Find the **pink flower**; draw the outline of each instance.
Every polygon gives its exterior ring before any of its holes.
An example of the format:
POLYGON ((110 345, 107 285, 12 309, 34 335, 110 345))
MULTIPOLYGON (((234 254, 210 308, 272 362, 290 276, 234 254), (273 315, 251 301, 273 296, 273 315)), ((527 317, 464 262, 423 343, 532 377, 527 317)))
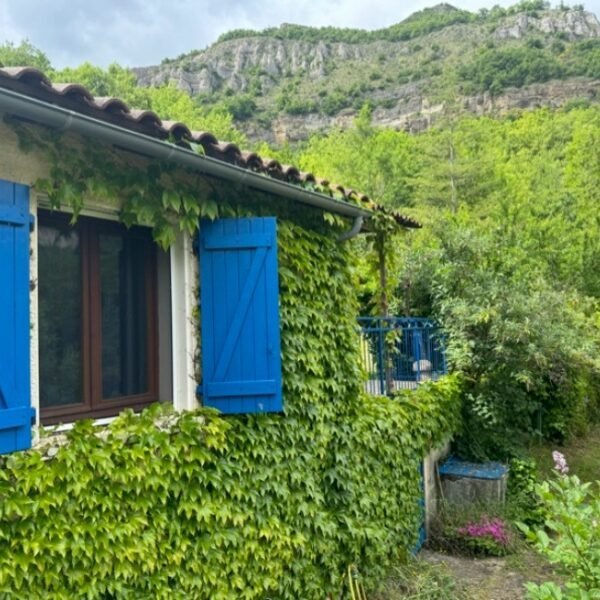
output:
POLYGON ((474 538, 491 537, 500 545, 507 545, 509 542, 508 534, 506 531, 504 522, 498 518, 491 520, 484 516, 480 522, 473 523, 469 523, 463 527, 458 528, 457 531, 459 534, 474 538))
POLYGON ((557 451, 552 451, 552 455, 554 462, 554 467, 560 474, 565 475, 569 472, 569 468, 564 455, 557 451))

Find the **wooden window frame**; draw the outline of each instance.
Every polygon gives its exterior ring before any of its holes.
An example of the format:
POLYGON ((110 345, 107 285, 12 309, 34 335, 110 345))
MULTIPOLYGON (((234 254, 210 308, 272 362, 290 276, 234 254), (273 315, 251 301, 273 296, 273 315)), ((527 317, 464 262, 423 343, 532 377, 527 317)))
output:
MULTIPOLYGON (((81 403, 39 408, 41 424, 53 424, 85 418, 99 418, 115 416, 126 407, 137 411, 158 400, 158 310, 156 245, 152 242, 148 229, 139 227, 128 229, 119 223, 88 217, 80 217, 75 227, 80 232, 82 298, 81 346, 82 350, 82 385, 83 397, 81 403), (145 262, 145 294, 147 301, 147 358, 148 392, 109 399, 103 399, 102 380, 102 324, 99 238, 101 234, 114 232, 135 236, 148 241, 148 252, 145 262)), ((38 220, 42 225, 64 225, 68 223, 69 215, 39 211, 38 220)))

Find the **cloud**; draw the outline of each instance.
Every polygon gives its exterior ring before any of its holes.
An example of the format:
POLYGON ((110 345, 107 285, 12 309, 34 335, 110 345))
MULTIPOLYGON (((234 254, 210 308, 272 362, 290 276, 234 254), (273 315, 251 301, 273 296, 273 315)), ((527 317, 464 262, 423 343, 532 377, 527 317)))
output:
MULTIPOLYGON (((394 0, 267 0, 105 0, 98 2, 87 0, 0 0, 0 41, 7 40, 17 42, 26 38, 46 53, 55 66, 75 66, 85 61, 104 66, 114 62, 129 66, 155 64, 165 57, 173 57, 194 49, 202 49, 214 41, 220 34, 235 28, 261 29, 286 22, 317 26, 357 27, 367 29, 386 27, 401 20, 413 12, 432 5, 435 1, 416 0, 400 3, 394 0)), ((463 8, 473 10, 496 3, 473 0, 464 0, 458 4, 463 8)), ((587 8, 594 11, 600 7, 600 0, 587 3, 587 8)), ((503 0, 499 4, 508 5, 515 2, 503 0)))

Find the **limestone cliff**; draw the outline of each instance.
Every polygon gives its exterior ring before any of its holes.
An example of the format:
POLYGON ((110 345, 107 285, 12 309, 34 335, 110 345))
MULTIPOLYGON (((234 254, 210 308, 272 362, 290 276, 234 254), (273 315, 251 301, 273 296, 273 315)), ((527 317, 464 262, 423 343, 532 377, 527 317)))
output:
POLYGON ((371 102, 375 123, 412 131, 421 131, 442 115, 462 110, 483 114, 541 106, 559 106, 571 100, 596 102, 600 76, 600 24, 594 14, 579 9, 531 10, 515 14, 470 13, 442 4, 429 12, 416 13, 423 16, 377 32, 305 28, 288 24, 263 32, 235 32, 202 51, 196 51, 156 66, 134 68, 140 86, 156 86, 169 83, 186 91, 208 106, 220 104, 232 111, 240 126, 252 138, 281 142, 302 139, 319 130, 347 126, 365 102, 371 102), (476 72, 507 56, 513 60, 521 60, 530 71, 517 85, 489 83, 476 72))

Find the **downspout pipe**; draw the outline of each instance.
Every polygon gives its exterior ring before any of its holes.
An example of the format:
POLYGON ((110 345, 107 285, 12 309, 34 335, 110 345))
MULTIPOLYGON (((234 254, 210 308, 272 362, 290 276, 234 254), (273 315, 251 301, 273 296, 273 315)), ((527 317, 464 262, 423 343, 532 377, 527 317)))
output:
POLYGON ((360 215, 355 218, 351 229, 341 234, 338 238, 338 242, 343 242, 348 240, 354 237, 359 234, 362 228, 364 221, 364 216, 360 215))
POLYGON ((54 105, 27 96, 10 90, 0 89, 0 111, 26 119, 63 131, 70 131, 157 159, 175 162, 180 165, 217 178, 283 197, 347 217, 355 217, 354 230, 358 217, 365 218, 372 214, 370 210, 308 190, 254 172, 195 152, 166 141, 160 140, 54 105))

